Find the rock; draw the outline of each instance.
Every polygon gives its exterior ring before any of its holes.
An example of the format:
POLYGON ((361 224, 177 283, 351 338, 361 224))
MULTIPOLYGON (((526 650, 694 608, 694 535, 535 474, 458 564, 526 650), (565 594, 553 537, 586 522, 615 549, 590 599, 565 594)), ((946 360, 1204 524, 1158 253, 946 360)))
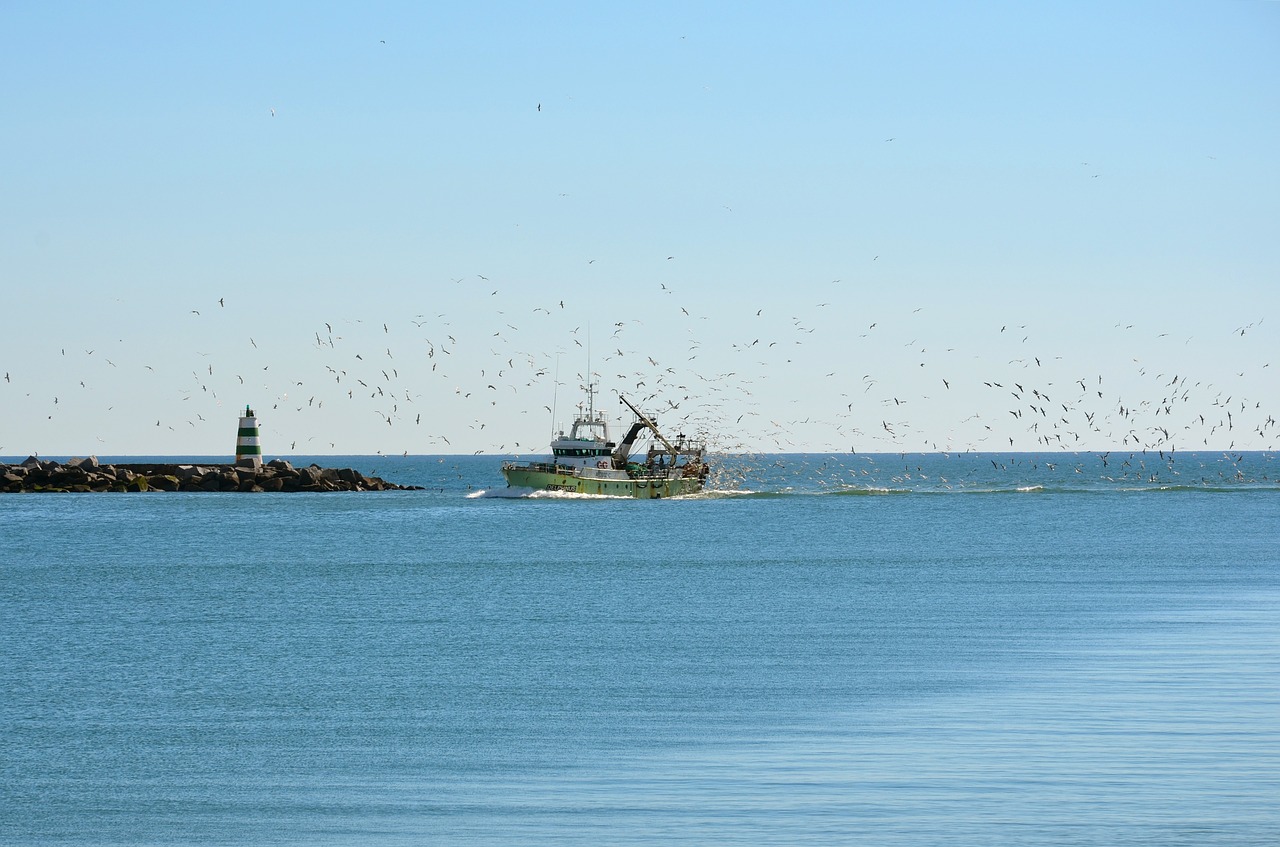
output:
POLYGON ((176 476, 169 474, 158 474, 147 478, 147 483, 149 487, 164 491, 177 491, 179 488, 179 481, 176 476))
POLYGON ((59 466, 51 472, 50 476, 52 482, 62 487, 87 484, 89 475, 88 472, 76 467, 59 466))

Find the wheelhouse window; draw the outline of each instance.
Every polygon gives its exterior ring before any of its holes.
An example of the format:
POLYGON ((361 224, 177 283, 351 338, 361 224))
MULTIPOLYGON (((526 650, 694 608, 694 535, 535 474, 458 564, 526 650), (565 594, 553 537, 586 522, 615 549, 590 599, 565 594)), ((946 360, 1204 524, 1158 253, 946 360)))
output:
POLYGON ((606 457, 612 454, 608 449, 590 448, 554 448, 553 455, 559 457, 606 457))

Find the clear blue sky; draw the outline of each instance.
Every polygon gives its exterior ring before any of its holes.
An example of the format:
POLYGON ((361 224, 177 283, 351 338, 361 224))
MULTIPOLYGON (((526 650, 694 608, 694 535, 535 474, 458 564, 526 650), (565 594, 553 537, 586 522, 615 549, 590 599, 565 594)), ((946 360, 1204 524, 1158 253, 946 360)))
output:
POLYGON ((267 453, 543 453, 555 418, 566 423, 589 362, 609 409, 618 390, 658 412, 665 426, 706 433, 724 449, 844 451, 1275 448, 1280 438, 1280 274, 1280 2, 1191 3, 545 3, 7 4, 1 9, 0 286, 6 318, 0 341, 0 455, 218 454, 232 451, 237 408, 255 406, 267 453))

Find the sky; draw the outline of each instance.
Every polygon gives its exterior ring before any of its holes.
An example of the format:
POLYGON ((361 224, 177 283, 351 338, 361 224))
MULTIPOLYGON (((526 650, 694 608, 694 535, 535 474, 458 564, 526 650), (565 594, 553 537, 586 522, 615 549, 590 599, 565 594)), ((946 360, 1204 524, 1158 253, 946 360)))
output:
POLYGON ((0 7, 0 303, 0 455, 215 455, 233 452, 239 411, 257 411, 265 455, 546 453, 553 430, 569 423, 589 376, 599 387, 595 404, 622 420, 619 393, 656 415, 664 429, 704 437, 715 450, 774 452, 1272 450, 1280 443, 1280 2, 858 3, 219 3, 7 3, 0 7))

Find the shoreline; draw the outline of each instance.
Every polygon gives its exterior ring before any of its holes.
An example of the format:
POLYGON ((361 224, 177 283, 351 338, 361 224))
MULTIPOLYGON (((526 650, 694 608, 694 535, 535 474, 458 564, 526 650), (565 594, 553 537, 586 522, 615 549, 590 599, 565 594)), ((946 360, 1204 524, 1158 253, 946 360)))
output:
POLYGON ((132 463, 104 464, 92 457, 72 459, 64 463, 30 457, 21 463, 0 465, 0 493, 123 493, 156 491, 169 492, 241 492, 246 493, 423 490, 420 486, 399 485, 375 476, 366 476, 350 468, 324 468, 314 464, 298 469, 286 460, 276 459, 257 467, 250 465, 195 463, 132 463))

